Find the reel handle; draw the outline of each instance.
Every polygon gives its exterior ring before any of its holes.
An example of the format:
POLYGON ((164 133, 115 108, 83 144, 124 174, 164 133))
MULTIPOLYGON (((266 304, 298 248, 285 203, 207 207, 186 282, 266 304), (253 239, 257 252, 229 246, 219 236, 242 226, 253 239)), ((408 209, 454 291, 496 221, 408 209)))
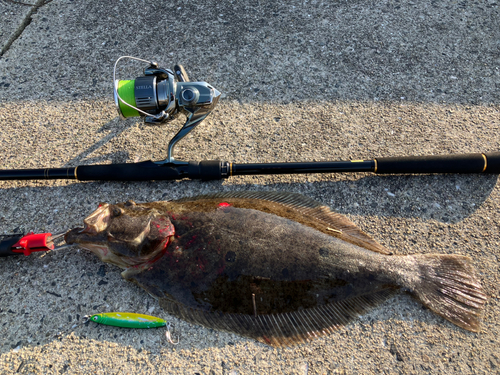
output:
POLYGON ((174 72, 176 77, 179 82, 188 82, 190 81, 187 73, 182 65, 178 64, 174 65, 174 72))

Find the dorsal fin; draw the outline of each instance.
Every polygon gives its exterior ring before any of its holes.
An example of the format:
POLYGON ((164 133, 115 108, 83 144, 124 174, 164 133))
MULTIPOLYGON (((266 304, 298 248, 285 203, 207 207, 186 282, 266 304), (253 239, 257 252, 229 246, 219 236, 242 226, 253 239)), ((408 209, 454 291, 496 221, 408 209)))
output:
POLYGON ((329 207, 319 202, 300 194, 284 192, 250 191, 229 192, 183 198, 174 202, 183 203, 204 200, 222 199, 233 205, 234 207, 251 208, 270 213, 296 221, 302 224, 316 229, 326 234, 343 240, 369 250, 388 255, 392 253, 368 235, 362 231, 351 221, 346 217, 342 215, 331 211, 329 207))
POLYGON ((160 306, 173 315, 192 323, 219 330, 237 333, 243 336, 249 337, 268 345, 280 347, 285 347, 305 342, 318 337, 330 334, 371 309, 379 305, 395 294, 396 289, 386 288, 367 294, 359 295, 352 298, 334 302, 324 305, 287 313, 263 315, 227 314, 186 307, 179 303, 166 298, 160 298, 160 306))

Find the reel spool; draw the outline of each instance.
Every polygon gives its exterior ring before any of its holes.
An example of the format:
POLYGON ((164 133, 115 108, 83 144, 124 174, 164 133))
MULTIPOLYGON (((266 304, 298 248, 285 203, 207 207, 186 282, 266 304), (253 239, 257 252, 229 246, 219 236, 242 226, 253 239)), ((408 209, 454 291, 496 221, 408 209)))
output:
POLYGON ((117 111, 122 119, 133 117, 143 117, 145 123, 154 124, 162 124, 173 120, 182 112, 187 118, 184 125, 169 143, 167 159, 156 163, 160 164, 169 163, 176 163, 173 156, 174 145, 206 118, 211 112, 219 100, 221 93, 206 82, 190 82, 186 72, 181 65, 175 65, 174 72, 168 69, 160 68, 157 63, 129 56, 122 56, 115 63, 113 75, 114 85, 114 98, 117 111), (116 80, 116 73, 117 63, 123 59, 130 59, 145 62, 150 65, 144 69, 144 76, 138 77, 134 80, 116 80))

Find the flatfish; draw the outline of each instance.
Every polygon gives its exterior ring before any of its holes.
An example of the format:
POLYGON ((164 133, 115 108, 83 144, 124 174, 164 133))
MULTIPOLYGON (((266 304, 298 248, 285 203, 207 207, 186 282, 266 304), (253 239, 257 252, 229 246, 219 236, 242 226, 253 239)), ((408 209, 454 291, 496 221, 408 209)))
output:
POLYGON ((84 228, 75 228, 66 234, 65 239, 68 244, 74 243, 95 253, 103 261, 123 268, 122 277, 140 286, 159 301, 160 306, 169 313, 192 323, 249 337, 271 346, 288 346, 310 340, 330 333, 387 300, 401 289, 406 290, 437 314, 466 330, 479 332, 482 313, 487 297, 476 274, 470 258, 458 255, 432 254, 395 255, 362 231, 351 221, 318 202, 298 194, 278 192, 231 192, 162 202, 103 204, 84 220, 84 228))

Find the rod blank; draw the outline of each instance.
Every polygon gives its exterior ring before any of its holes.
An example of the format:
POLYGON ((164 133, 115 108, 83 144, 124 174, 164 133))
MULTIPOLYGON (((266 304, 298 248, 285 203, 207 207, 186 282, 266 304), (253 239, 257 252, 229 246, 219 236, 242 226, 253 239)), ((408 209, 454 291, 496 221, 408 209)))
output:
POLYGON ((18 180, 53 179, 75 179, 77 178, 75 173, 76 167, 72 167, 70 168, 57 168, 35 169, 22 169, 4 170, 0 170, 0 180, 18 180))
POLYGON ((372 160, 367 161, 361 160, 359 161, 342 161, 320 162, 308 162, 286 163, 264 163, 242 164, 232 163, 232 175, 257 175, 280 174, 293 174, 316 173, 328 173, 351 172, 375 172, 375 162, 372 160))

